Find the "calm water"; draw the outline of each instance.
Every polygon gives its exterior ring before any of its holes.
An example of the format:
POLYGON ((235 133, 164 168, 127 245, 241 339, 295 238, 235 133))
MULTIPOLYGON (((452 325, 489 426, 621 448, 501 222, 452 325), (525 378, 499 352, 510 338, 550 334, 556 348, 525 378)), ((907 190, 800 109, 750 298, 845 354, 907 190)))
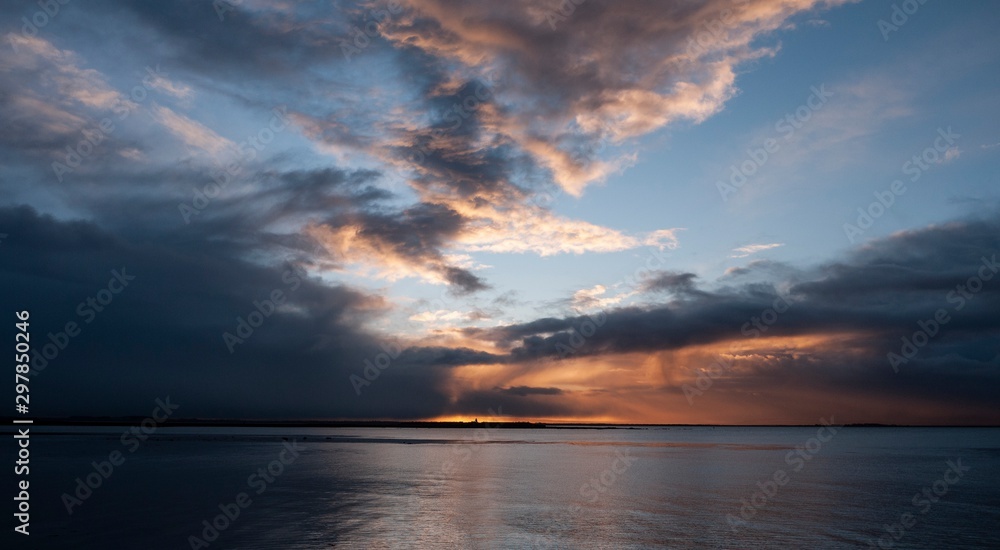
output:
POLYGON ((869 547, 881 537, 884 548, 1000 548, 1000 429, 842 428, 834 435, 811 428, 663 428, 622 430, 268 429, 161 429, 130 454, 119 438, 123 428, 77 430, 67 434, 43 434, 36 428, 31 444, 31 542, 18 548, 191 548, 190 536, 205 537, 203 519, 223 527, 206 548, 276 549, 281 548, 836 548, 869 547), (91 461, 103 462, 117 449, 126 458, 69 516, 60 495, 75 492, 76 480, 94 472, 91 461), (221 519, 220 503, 240 512, 235 520, 221 519), (240 492, 248 494, 244 509, 234 504, 240 492), (301 449, 297 457, 287 449, 293 439, 301 449))

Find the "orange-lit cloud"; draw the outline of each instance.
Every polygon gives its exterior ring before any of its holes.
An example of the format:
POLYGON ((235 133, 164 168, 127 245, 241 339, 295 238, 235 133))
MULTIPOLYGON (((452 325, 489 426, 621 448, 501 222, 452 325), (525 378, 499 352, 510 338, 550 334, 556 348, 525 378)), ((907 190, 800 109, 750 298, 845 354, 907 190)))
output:
POLYGON ((502 4, 453 4, 435 0, 407 0, 408 9, 382 29, 389 41, 457 62, 456 73, 468 78, 489 73, 513 74, 498 92, 501 103, 536 94, 548 99, 537 108, 523 106, 494 122, 494 128, 512 139, 551 170, 555 181, 569 194, 579 195, 588 184, 600 181, 635 158, 621 157, 612 161, 574 158, 561 145, 571 133, 618 142, 654 131, 678 120, 702 121, 719 110, 736 93, 735 76, 739 64, 774 53, 774 49, 753 44, 756 39, 787 24, 789 18, 802 11, 844 3, 849 0, 807 0, 723 2, 714 0, 697 6, 681 4, 651 5, 643 2, 587 3, 576 7, 572 14, 555 26, 550 19, 562 2, 509 2, 502 4), (639 40, 646 42, 642 50, 632 47, 639 40))
MULTIPOLYGON (((517 415, 519 410, 545 409, 541 403, 556 404, 563 414, 554 415, 524 414, 517 418, 553 422, 680 423, 766 424, 815 423, 821 417, 836 416, 841 422, 906 422, 947 423, 961 417, 945 403, 932 398, 910 400, 899 397, 888 398, 883 394, 868 388, 839 388, 823 384, 823 373, 809 371, 830 368, 822 359, 835 350, 843 361, 867 361, 871 352, 864 347, 861 334, 846 333, 731 341, 646 354, 605 355, 597 357, 569 357, 561 360, 503 365, 471 365, 456 369, 451 383, 454 396, 487 391, 503 402, 505 410, 517 415), (684 387, 697 389, 697 394, 689 401, 684 387), (719 361, 730 366, 723 372, 715 366, 719 361), (798 366, 788 371, 789 363, 798 366)), ((852 367, 847 363, 841 367, 850 373, 852 367)))

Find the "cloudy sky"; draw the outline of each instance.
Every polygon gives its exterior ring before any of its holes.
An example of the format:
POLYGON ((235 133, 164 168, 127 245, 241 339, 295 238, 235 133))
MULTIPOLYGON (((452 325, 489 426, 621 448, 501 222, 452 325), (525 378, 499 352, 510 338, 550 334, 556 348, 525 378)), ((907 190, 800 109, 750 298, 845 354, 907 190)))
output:
POLYGON ((813 423, 832 414, 841 422, 1000 423, 1000 281, 996 257, 1000 243, 1000 6, 987 0, 956 3, 822 0, 465 2, 433 0, 303 2, 98 0, 56 6, 4 0, 0 38, 0 267, 4 312, 29 310, 34 353, 33 415, 147 415, 156 398, 169 395, 184 417, 472 419, 498 409, 511 419, 661 423, 813 423))

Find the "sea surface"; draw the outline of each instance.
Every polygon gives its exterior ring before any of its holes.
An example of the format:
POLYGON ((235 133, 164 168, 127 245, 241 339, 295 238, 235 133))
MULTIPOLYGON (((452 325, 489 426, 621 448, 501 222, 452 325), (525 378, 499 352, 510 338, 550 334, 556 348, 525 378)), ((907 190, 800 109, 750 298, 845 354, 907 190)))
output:
MULTIPOLYGON (((683 427, 616 429, 497 429, 485 423, 478 429, 380 428, 160 428, 144 441, 120 438, 126 427, 32 428, 30 476, 30 536, 12 535, 4 548, 141 549, 522 548, 894 548, 899 549, 1000 548, 1000 429, 844 427, 834 430, 815 427, 683 427), (122 454, 117 466, 108 459, 116 450, 122 454), (96 488, 81 489, 88 476, 96 488)), ((14 446, 5 444, 3 458, 12 464, 14 446)), ((10 508, 15 487, 9 483, 5 500, 10 508)))

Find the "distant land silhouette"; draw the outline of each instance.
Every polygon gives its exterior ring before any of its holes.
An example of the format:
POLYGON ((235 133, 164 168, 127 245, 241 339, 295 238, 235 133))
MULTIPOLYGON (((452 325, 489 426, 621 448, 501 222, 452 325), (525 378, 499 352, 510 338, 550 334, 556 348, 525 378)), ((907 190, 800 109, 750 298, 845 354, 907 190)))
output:
MULTIPOLYGON (((642 424, 630 423, 624 424, 575 422, 551 423, 522 421, 493 422, 369 420, 281 420, 259 419, 214 419, 191 418, 187 419, 170 419, 159 425, 167 427, 295 427, 318 428, 435 428, 446 429, 469 428, 528 429, 633 429, 667 427, 733 427, 737 428, 772 427, 812 427, 820 424, 642 424)), ((62 418, 35 418, 33 426, 126 426, 140 423, 145 417, 96 417, 75 416, 62 418)), ((995 427, 999 426, 967 425, 904 425, 869 423, 851 423, 844 426, 851 427, 995 427)), ((11 425, 12 417, 0 417, 0 423, 11 425)))

